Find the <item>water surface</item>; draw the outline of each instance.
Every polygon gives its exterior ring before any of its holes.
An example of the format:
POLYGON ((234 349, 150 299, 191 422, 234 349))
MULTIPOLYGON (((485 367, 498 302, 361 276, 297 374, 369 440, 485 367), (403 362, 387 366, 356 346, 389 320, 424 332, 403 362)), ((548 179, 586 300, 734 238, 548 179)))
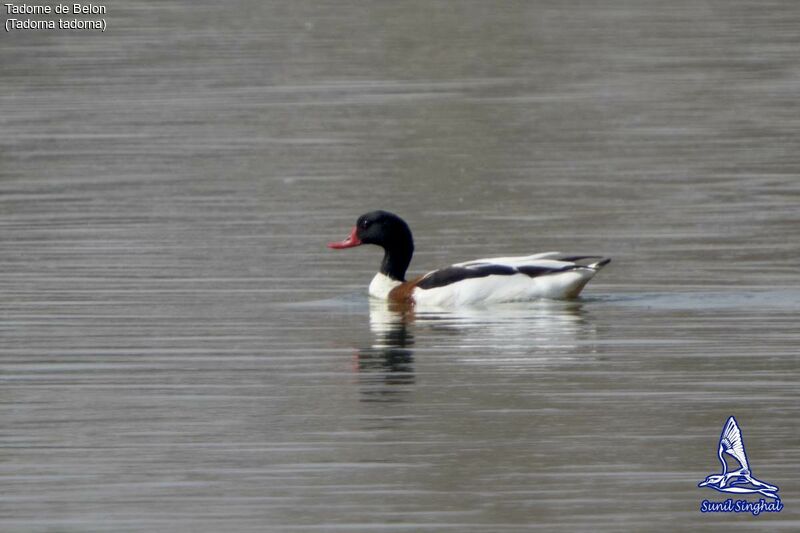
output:
POLYGON ((800 466, 798 229, 800 225, 800 108, 800 7, 794 2, 474 2, 186 2, 108 1, 107 33, 4 33, 0 50, 0 477, 0 529, 11 532, 268 531, 599 531, 722 528, 797 530, 800 466), (474 258, 552 250, 609 255, 615 259, 586 289, 583 299, 443 312, 396 312, 364 295, 381 255, 367 247, 334 253, 323 243, 344 237, 359 214, 378 207, 398 212, 411 223, 417 245, 412 273, 474 258), (738 417, 756 477, 779 486, 786 510, 758 517, 699 514, 700 501, 720 497, 695 485, 719 469, 716 439, 729 415, 738 417))

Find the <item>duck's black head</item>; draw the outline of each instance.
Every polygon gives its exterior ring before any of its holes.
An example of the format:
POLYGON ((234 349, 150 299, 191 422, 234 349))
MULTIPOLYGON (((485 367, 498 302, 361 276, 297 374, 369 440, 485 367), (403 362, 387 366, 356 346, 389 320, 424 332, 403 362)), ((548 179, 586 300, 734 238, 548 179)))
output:
POLYGON ((381 272, 395 280, 404 281, 405 273, 412 257, 414 248, 412 235, 407 223, 395 214, 386 211, 376 210, 360 216, 348 237, 342 241, 329 243, 327 247, 335 249, 349 248, 365 244, 372 244, 380 246, 386 251, 381 266, 381 272))

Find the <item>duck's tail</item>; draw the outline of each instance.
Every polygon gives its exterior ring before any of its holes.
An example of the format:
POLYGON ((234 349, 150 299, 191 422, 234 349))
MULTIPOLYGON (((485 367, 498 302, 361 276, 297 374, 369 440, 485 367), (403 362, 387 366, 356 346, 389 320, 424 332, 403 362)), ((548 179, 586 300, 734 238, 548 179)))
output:
POLYGON ((557 260, 574 263, 576 267, 592 269, 592 270, 597 271, 601 269, 609 263, 611 262, 611 258, 599 256, 571 256, 559 254, 555 254, 552 258, 557 260))
POLYGON ((596 271, 598 271, 611 262, 611 258, 602 258, 602 259, 596 262, 587 265, 587 267, 596 271))

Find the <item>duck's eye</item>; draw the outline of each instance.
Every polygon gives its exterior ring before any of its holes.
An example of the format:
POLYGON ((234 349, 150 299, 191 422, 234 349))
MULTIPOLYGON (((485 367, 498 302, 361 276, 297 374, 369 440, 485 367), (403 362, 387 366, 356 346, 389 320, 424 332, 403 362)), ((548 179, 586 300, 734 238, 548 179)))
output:
POLYGON ((371 223, 367 220, 362 220, 360 224, 360 226, 364 229, 366 229, 370 224, 371 223))

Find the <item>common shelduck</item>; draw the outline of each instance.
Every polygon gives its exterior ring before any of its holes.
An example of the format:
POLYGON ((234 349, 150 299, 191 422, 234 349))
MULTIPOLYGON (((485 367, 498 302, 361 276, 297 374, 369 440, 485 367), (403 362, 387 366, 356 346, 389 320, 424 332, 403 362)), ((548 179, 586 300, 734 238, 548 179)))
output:
POLYGON ((610 258, 595 256, 570 256, 555 252, 550 252, 524 256, 490 258, 458 263, 442 269, 432 271, 407 281, 405 277, 414 249, 412 234, 406 222, 394 213, 378 210, 360 216, 348 237, 342 241, 328 243, 329 248, 340 249, 372 244, 382 247, 385 253, 380 269, 369 285, 369 295, 393 302, 435 307, 452 307, 495 303, 528 301, 538 299, 563 299, 576 297, 596 272, 610 262, 610 258))

